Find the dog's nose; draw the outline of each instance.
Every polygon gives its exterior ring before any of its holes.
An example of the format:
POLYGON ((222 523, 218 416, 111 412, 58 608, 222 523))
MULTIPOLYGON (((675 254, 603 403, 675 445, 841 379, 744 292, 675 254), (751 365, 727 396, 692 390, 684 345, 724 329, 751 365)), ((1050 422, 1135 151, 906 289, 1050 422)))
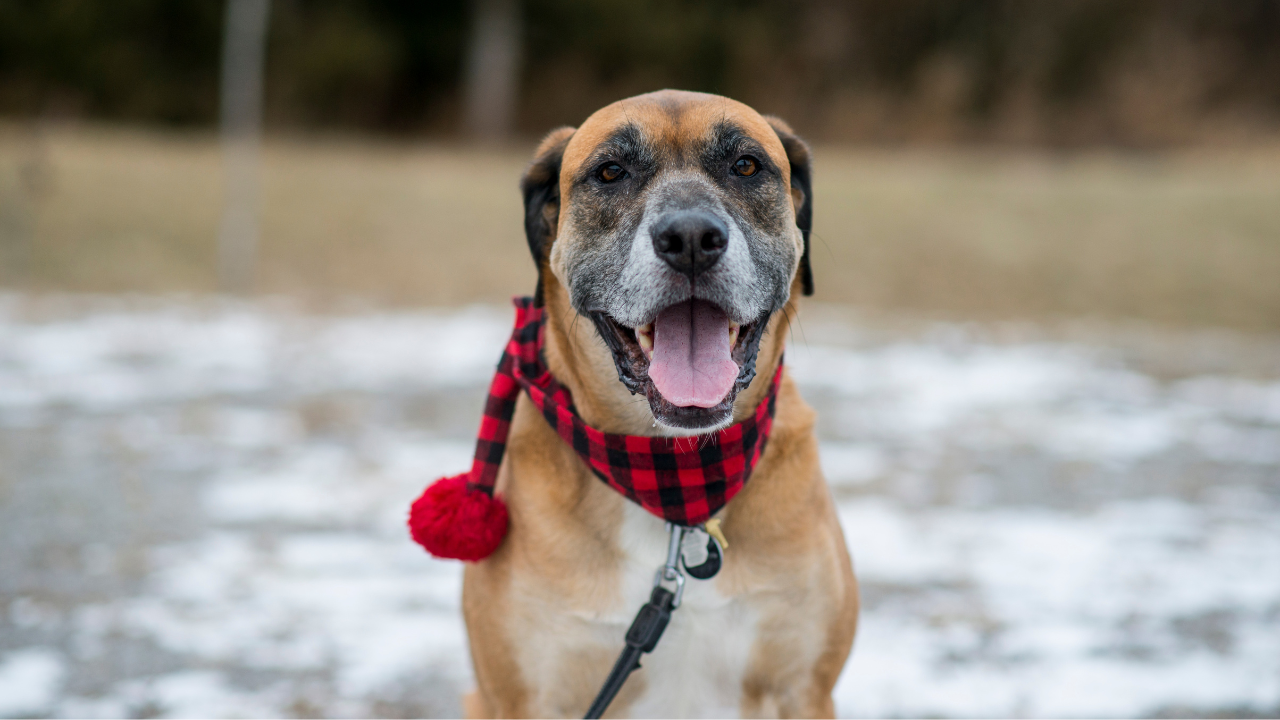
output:
POLYGON ((651 227, 651 235, 655 253, 677 271, 683 274, 697 275, 710 269, 723 254, 728 242, 728 229, 722 220, 710 212, 685 210, 671 213, 663 217, 651 227))

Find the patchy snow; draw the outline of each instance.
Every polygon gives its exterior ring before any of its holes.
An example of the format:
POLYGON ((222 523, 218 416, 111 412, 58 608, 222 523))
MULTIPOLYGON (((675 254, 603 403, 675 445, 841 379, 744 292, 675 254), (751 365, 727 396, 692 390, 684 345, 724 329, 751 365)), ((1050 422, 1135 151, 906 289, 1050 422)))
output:
MULTIPOLYGON (((401 315, 372 315, 322 320, 231 304, 215 308, 179 305, 142 312, 103 312, 52 323, 26 324, 0 316, 0 406, 24 407, 69 404, 97 410, 221 394, 260 393, 284 389, 392 391, 403 386, 444 386, 483 383, 508 333, 506 314, 501 309, 480 307, 456 312, 401 315)), ((15 313, 16 304, 6 303, 0 310, 15 313)))
POLYGON ((1024 510, 904 512, 877 499, 845 504, 840 514, 862 583, 890 588, 896 600, 866 614, 854 659, 847 666, 836 695, 843 712, 862 716, 1135 716, 1161 708, 1275 707, 1280 704, 1280 538, 1273 510, 1228 506, 1202 509, 1177 501, 1161 499, 1116 503, 1086 515, 1024 510))
MULTIPOLYGON (((1220 417, 1275 423, 1273 395, 1280 385, 1233 381, 1228 385, 1220 378, 1198 378, 1164 389, 1151 378, 1124 368, 1110 367, 1095 350, 1066 346, 972 346, 954 350, 918 343, 902 343, 855 353, 837 347, 812 347, 788 356, 792 368, 804 388, 846 400, 835 423, 848 425, 859 440, 878 437, 904 438, 958 434, 971 446, 1024 444, 1066 459, 1128 463, 1164 452, 1179 444, 1199 440, 1220 417)), ((1279 457, 1229 440, 1217 444, 1226 459, 1275 463, 1279 457)), ((1258 440, 1280 448, 1280 435, 1273 423, 1258 440)))
POLYGON ((820 459, 824 475, 830 485, 839 488, 862 485, 867 483, 882 475, 887 469, 887 464, 881 452, 873 444, 842 442, 823 442, 820 447, 820 459))
MULTIPOLYGON (((319 316, 245 303, 83 301, 76 311, 36 312, 14 295, 0 302, 0 461, 0 570, 0 715, 215 717, 457 715, 471 676, 459 606, 461 567, 431 559, 408 541, 402 524, 408 504, 429 480, 467 467, 484 388, 509 328, 503 308, 319 316)), ((863 588, 864 610, 855 651, 836 689, 838 711, 845 716, 1115 716, 1280 712, 1280 380, 1209 373, 1164 380, 1104 348, 1046 342, 1012 344, 963 339, 946 329, 851 347, 814 335, 787 355, 802 392, 818 408, 822 456, 863 588)))
POLYGON ((65 669, 63 661, 59 653, 47 647, 33 647, 14 651, 0 656, 0 717, 36 716, 46 714, 53 706, 64 679, 65 669))

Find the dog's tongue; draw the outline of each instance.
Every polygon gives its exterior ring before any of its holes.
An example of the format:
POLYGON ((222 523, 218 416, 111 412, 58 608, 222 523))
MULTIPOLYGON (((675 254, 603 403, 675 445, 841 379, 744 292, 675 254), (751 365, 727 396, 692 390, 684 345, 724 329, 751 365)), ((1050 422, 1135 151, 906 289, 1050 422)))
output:
POLYGON ((666 400, 677 406, 713 407, 722 401, 731 389, 740 371, 730 355, 728 318, 724 312, 713 304, 698 299, 669 307, 661 312, 654 323, 653 350, 648 373, 658 390, 666 400))

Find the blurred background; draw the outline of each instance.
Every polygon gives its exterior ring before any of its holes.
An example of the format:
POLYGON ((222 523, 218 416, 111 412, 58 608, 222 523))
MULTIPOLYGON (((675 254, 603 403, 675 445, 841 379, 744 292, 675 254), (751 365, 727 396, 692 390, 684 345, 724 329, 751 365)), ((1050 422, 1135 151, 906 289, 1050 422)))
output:
POLYGON ((460 567, 427 559, 403 535, 404 508, 428 480, 465 468, 487 378, 510 326, 506 298, 533 291, 516 182, 539 136, 621 97, 667 87, 725 94, 786 119, 815 147, 815 294, 792 333, 788 363, 819 417, 823 459, 863 584, 865 611, 857 647, 836 692, 842 716, 1280 716, 1280 2, 1269 0, 860 1, 274 0, 10 0, 0 5, 0 716, 450 716, 471 682, 458 606, 460 567))

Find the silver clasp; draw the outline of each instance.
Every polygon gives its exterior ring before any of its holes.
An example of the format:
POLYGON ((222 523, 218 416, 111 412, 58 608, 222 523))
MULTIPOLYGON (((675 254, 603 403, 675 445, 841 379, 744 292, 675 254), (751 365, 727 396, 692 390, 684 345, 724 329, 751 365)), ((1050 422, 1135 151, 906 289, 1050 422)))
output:
POLYGON ((686 527, 672 523, 666 523, 669 534, 669 543, 667 556, 665 564, 656 571, 654 582, 654 586, 661 586, 664 581, 675 583, 673 609, 680 605, 685 584, 685 578, 679 567, 682 542, 686 527))

